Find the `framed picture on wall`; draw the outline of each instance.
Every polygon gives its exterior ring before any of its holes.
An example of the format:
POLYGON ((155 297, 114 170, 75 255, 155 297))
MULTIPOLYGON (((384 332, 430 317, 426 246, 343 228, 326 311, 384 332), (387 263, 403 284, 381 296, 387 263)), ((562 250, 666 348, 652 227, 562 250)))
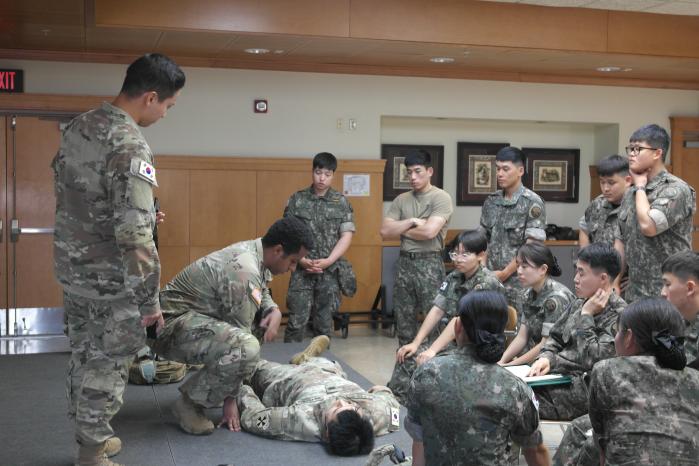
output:
POLYGON ((424 150, 430 154, 432 162, 433 172, 431 183, 439 188, 443 188, 444 146, 438 145, 383 144, 382 143, 381 157, 387 161, 385 166, 383 188, 383 201, 391 201, 400 194, 411 189, 404 161, 406 155, 413 150, 424 150))
POLYGON ((456 204, 460 206, 481 206, 489 194, 497 190, 497 180, 495 166, 495 156, 501 148, 509 146, 509 143, 482 143, 461 142, 457 144, 457 195, 456 204))
POLYGON ((579 169, 580 149, 573 149, 522 148, 526 158, 526 171, 523 181, 526 186, 538 194, 544 201, 555 202, 577 203, 579 192, 579 169))

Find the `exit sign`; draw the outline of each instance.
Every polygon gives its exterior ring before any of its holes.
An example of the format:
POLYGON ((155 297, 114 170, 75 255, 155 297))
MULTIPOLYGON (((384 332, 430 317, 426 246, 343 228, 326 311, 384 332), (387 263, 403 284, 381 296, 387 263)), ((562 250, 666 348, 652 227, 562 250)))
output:
POLYGON ((0 92, 9 93, 21 93, 24 91, 23 70, 7 69, 0 69, 0 92))

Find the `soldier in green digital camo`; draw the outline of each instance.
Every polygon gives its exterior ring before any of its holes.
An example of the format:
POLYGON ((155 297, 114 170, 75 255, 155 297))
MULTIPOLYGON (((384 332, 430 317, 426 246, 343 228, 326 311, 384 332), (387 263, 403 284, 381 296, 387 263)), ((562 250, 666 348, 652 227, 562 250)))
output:
POLYGON ((205 415, 202 409, 223 406, 223 415, 219 426, 224 425, 230 430, 240 431, 239 416, 235 399, 238 395, 243 379, 250 375, 259 357, 260 345, 251 332, 255 316, 259 311, 261 320, 259 326, 265 330, 264 341, 272 341, 276 335, 281 321, 281 312, 271 298, 267 285, 273 276, 294 270, 297 264, 313 247, 313 238, 307 226, 295 217, 287 217, 275 222, 262 238, 236 243, 199 259, 185 268, 167 284, 160 294, 161 305, 165 316, 165 327, 152 346, 156 353, 168 359, 189 364, 203 364, 203 368, 193 374, 179 388, 181 395, 173 407, 173 413, 184 431, 195 435, 210 434, 214 429, 213 423, 205 415))
POLYGON ((658 125, 647 125, 634 132, 626 148, 629 159, 630 172, 634 186, 625 193, 615 236, 615 245, 628 269, 629 283, 624 292, 625 301, 632 302, 640 298, 658 296, 662 287, 660 268, 663 261, 674 253, 692 249, 693 216, 696 209, 696 191, 682 180, 666 171, 664 164, 669 146, 669 137, 666 131, 658 125))
MULTIPOLYGON (((663 286, 661 295, 677 308, 684 320, 684 352, 687 363, 695 370, 699 370, 699 321, 696 317, 699 313, 699 254, 691 251, 684 251, 670 256, 662 265, 662 274, 663 286)), ((554 464, 560 466, 594 466, 599 465, 599 449, 592 437, 592 427, 589 415, 584 415, 574 420, 566 431, 553 460, 554 464)))
MULTIPOLYGON (((404 159, 411 190, 401 194, 394 199, 382 222, 380 233, 384 240, 400 238, 401 245, 396 270, 393 292, 393 313, 396 323, 399 347, 410 343, 416 335, 418 313, 428 313, 440 284, 444 280, 445 270, 441 253, 443 249, 448 223, 453 211, 451 195, 431 184, 431 177, 433 173, 432 163, 430 154, 423 150, 409 152, 404 159)), ((404 373, 398 360, 388 385, 400 399, 405 393, 405 387, 400 387, 404 380, 404 373)))
POLYGON ((575 291, 579 299, 572 302, 568 310, 554 325, 538 358, 532 367, 529 375, 536 376, 551 373, 571 376, 572 381, 568 384, 533 387, 539 403, 539 412, 542 419, 553 420, 571 420, 587 412, 587 390, 583 377, 584 373, 590 371, 595 363, 614 356, 614 338, 616 331, 618 315, 627 304, 615 294, 612 285, 621 268, 621 259, 613 247, 603 243, 593 243, 580 251, 576 264, 575 291))
POLYGON ((347 199, 340 193, 331 187, 333 176, 337 166, 337 160, 333 154, 324 152, 316 155, 313 160, 312 186, 292 194, 288 202, 283 216, 296 216, 307 224, 313 233, 315 245, 306 258, 301 260, 297 269, 291 275, 287 297, 287 304, 289 315, 284 337, 285 342, 301 341, 312 309, 314 313, 312 320, 314 336, 323 334, 332 337, 333 317, 338 311, 341 300, 342 284, 347 280, 353 280, 354 276, 349 263, 343 256, 349 247, 355 230, 352 207, 347 199))
POLYGON ((619 155, 611 155, 600 160, 596 165, 601 194, 591 201, 590 205, 586 208, 584 216, 579 220, 579 247, 584 247, 593 242, 604 242, 614 246, 615 236, 615 231, 621 204, 625 193, 631 183, 628 159, 619 155))
POLYGON ((54 241, 54 261, 56 278, 63 288, 66 328, 71 347, 67 384, 70 418, 75 420, 79 465, 115 465, 105 455, 116 455, 121 448, 121 442, 114 434, 110 421, 122 405, 129 364, 145 343, 144 327, 154 324, 162 325, 162 316, 158 302, 160 265, 152 234, 156 219, 151 188, 157 185, 153 155, 139 128, 154 124, 174 105, 186 78, 176 64, 162 54, 148 54, 129 65, 121 91, 114 101, 76 117, 64 130, 59 151, 52 162, 55 178, 56 214, 54 241))
POLYGON ((548 451, 542 441, 536 400, 532 391, 523 381, 495 363, 502 357, 505 339, 503 334, 508 318, 507 302, 503 294, 492 291, 474 291, 461 298, 459 305, 460 316, 454 321, 458 348, 441 353, 426 363, 418 367, 410 383, 407 406, 408 416, 405 421, 406 429, 413 439, 413 463, 432 465, 498 465, 511 464, 518 457, 512 441, 520 445, 529 465, 548 465, 548 451))
POLYGON ((241 390, 238 402, 243 430, 254 434, 275 439, 326 443, 333 454, 347 456, 369 453, 373 447, 374 438, 400 429, 400 405, 387 387, 375 386, 367 391, 349 380, 339 364, 318 356, 329 345, 329 339, 323 335, 314 339, 306 350, 292 358, 293 364, 282 364, 261 360, 257 363, 251 376, 241 390))
POLYGON ((480 227, 486 232, 488 239, 488 251, 487 266, 505 286, 509 304, 517 309, 519 319, 521 315, 521 287, 516 276, 516 251, 530 239, 542 241, 546 240, 546 214, 543 200, 534 192, 523 186, 522 179, 525 169, 525 154, 517 147, 504 147, 498 151, 495 160, 499 190, 487 197, 481 210, 480 227))
POLYGON ((439 329, 440 333, 447 331, 452 336, 446 341, 445 348, 453 338, 453 319, 458 318, 457 305, 461 297, 474 290, 492 290, 504 293, 504 287, 491 271, 481 265, 485 258, 487 245, 485 234, 480 230, 464 230, 457 238, 455 249, 449 253, 454 265, 454 270, 449 273, 437 292, 433 305, 412 342, 399 348, 396 357, 399 363, 392 379, 394 393, 401 399, 406 395, 410 380, 416 368, 416 363, 424 363, 444 348, 437 349, 434 344, 433 329, 439 329))

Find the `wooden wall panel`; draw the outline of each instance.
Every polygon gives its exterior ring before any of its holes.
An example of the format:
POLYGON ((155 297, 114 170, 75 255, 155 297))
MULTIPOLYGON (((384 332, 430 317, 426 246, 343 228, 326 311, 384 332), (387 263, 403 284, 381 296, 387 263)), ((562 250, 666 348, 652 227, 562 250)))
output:
POLYGON ((166 246, 160 245, 158 251, 159 256, 161 263, 161 279, 160 281, 161 287, 165 286, 173 277, 188 265, 190 264, 190 250, 189 246, 166 246))
POLYGON ((157 168, 157 179, 159 186, 153 194, 159 199, 161 211, 166 214, 165 222, 158 226, 159 246, 181 246, 189 244, 190 236, 190 179, 188 170, 164 169, 157 168))
POLYGON ((252 171, 238 171, 192 170, 190 176, 190 245, 195 246, 223 246, 243 240, 254 238, 256 234, 256 174, 252 171))
MULTIPOLYGON (((352 243, 352 247, 363 245, 375 245, 381 243, 381 238, 379 232, 382 221, 382 211, 377 216, 375 209, 371 208, 375 200, 373 196, 365 197, 353 196, 348 198, 353 208, 356 228, 352 243)), ((382 199, 383 193, 383 178, 380 176, 371 176, 370 193, 382 199)), ((333 185, 336 190, 343 191, 343 174, 361 174, 367 172, 355 171, 342 171, 338 170, 335 175, 333 185)))
POLYGON ((312 181, 311 176, 310 162, 306 162, 308 169, 303 171, 261 171, 257 172, 257 201, 258 205, 257 216, 257 236, 263 236, 267 230, 274 222, 282 217, 288 199, 293 193, 310 185, 312 181))

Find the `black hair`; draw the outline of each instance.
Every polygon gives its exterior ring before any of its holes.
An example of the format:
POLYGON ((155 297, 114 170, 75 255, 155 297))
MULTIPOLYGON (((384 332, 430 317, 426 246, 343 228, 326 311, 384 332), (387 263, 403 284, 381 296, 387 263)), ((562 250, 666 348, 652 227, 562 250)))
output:
POLYGON ((330 170, 334 172, 337 167, 337 160, 335 156, 331 153, 327 152, 322 152, 315 155, 313 159, 313 170, 318 169, 325 169, 330 170))
POLYGON ((502 293, 495 291, 472 291, 461 298, 458 304, 460 319, 465 332, 471 342, 475 344, 476 354, 480 359, 487 363, 495 363, 500 360, 505 349, 504 331, 508 320, 508 306, 507 301, 502 293))
POLYGON ((645 352, 655 355, 659 365, 666 368, 681 370, 686 366, 686 357, 684 349, 684 334, 685 324, 682 316, 676 308, 668 301, 662 298, 646 298, 632 303, 623 310, 619 318, 619 331, 630 329, 637 345, 645 352))
POLYGON ((262 245, 266 248, 282 245, 283 250, 285 255, 295 254, 298 253, 302 246, 310 252, 314 246, 314 239, 311 231, 305 222, 294 216, 289 216, 276 221, 268 230, 262 238, 262 245))
POLYGON ((689 250, 676 253, 668 257, 663 263, 661 269, 662 273, 669 273, 678 277, 686 281, 692 278, 695 280, 699 281, 699 254, 689 250))
POLYGON ((410 167, 420 165, 427 167, 431 167, 432 165, 431 155, 426 151, 422 149, 408 151, 406 155, 403 162, 406 167, 410 167))
POLYGON ((533 242, 529 243, 526 243, 520 247, 517 253, 517 257, 520 261, 535 265, 537 267, 544 265, 548 266, 547 274, 556 277, 560 276, 562 272, 557 260, 550 249, 542 243, 538 242, 533 242))
POLYGON ((336 455, 343 456, 366 455, 373 449, 374 443, 374 433, 373 426, 369 418, 360 415, 357 411, 351 410, 345 410, 338 413, 335 419, 327 424, 328 442, 328 446, 331 452, 336 455))
POLYGON ((463 230, 457 237, 456 241, 453 244, 455 250, 460 243, 465 251, 478 254, 487 250, 487 238, 485 232, 479 229, 463 230))
POLYGON ((525 166, 526 161, 526 157, 523 151, 517 147, 511 146, 507 146, 500 149, 497 153, 495 159, 496 161, 505 162, 511 162, 518 165, 525 166))
POLYGON ((578 260, 587 263, 591 268, 597 272, 605 272, 609 277, 611 283, 619 274, 621 270, 621 259, 619 254, 614 247, 606 243, 594 242, 579 251, 578 256, 578 260))
POLYGON ((616 175, 625 176, 629 175, 629 163, 628 158, 617 154, 610 155, 598 161, 596 165, 598 176, 610 177, 616 175))
POLYGON ((644 142, 654 149, 662 149, 662 161, 665 162, 667 157, 670 141, 669 135, 665 129, 656 124, 649 124, 637 129, 630 137, 629 142, 634 143, 644 142))
POLYGON ((142 56, 136 60, 128 67, 122 87, 121 92, 131 98, 137 97, 147 92, 155 91, 160 102, 171 97, 185 85, 185 75, 178 65, 168 57, 164 55, 156 53, 151 53, 142 56))

